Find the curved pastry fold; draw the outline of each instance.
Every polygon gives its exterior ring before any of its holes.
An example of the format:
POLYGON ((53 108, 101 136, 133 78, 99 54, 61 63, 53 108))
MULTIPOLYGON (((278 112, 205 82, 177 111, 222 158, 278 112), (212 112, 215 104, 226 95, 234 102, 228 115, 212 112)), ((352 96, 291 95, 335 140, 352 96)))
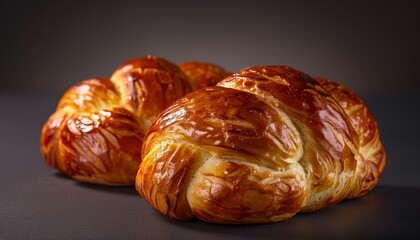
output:
POLYGON ((315 79, 295 69, 285 66, 250 67, 226 78, 214 87, 204 88, 181 98, 159 115, 147 132, 142 151, 142 162, 138 171, 136 181, 137 191, 156 209, 165 215, 180 220, 188 220, 196 217, 206 221, 218 223, 259 223, 274 222, 286 219, 301 211, 314 211, 334 204, 344 199, 362 196, 375 186, 385 165, 385 153, 380 141, 377 124, 364 103, 351 91, 335 82, 323 79, 315 79))
POLYGON ((137 169, 141 161, 141 148, 145 132, 159 113, 179 98, 201 87, 209 86, 229 75, 226 71, 214 65, 205 63, 196 63, 185 73, 177 66, 164 59, 152 56, 148 56, 126 62, 113 73, 110 79, 91 79, 83 81, 71 87, 60 100, 56 110, 45 123, 41 135, 41 151, 46 161, 49 165, 78 180, 85 182, 108 185, 133 185, 137 169))

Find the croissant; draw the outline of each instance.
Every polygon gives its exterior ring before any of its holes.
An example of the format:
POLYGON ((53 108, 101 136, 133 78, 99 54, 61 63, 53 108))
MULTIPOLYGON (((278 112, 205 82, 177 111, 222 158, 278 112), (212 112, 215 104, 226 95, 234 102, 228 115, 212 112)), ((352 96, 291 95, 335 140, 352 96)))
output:
POLYGON ((180 220, 198 218, 209 222, 234 224, 275 222, 290 218, 297 213, 315 211, 337 203, 342 200, 363 196, 376 185, 385 165, 385 152, 380 140, 377 123, 361 99, 343 85, 324 79, 314 79, 304 73, 287 66, 249 67, 226 78, 213 87, 204 88, 181 98, 159 115, 147 132, 142 151, 142 162, 136 176, 136 189, 153 207, 168 217, 180 220))
POLYGON ((41 151, 47 164, 76 179, 83 182, 108 185, 134 185, 136 172, 141 160, 141 147, 145 132, 159 113, 180 97, 201 87, 214 85, 230 73, 217 66, 211 64, 195 62, 182 63, 179 67, 166 60, 152 56, 141 58, 127 61, 114 72, 110 79, 95 78, 83 81, 71 87, 60 100, 56 110, 44 124, 40 138, 41 151))

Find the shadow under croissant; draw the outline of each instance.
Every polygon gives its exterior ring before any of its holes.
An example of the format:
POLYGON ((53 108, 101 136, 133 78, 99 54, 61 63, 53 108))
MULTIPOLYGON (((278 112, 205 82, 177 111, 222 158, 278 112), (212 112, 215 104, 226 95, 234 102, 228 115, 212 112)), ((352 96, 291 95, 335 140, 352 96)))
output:
MULTIPOLYGON (((171 219, 154 210, 136 191, 134 187, 112 187, 81 183, 61 173, 54 173, 55 177, 70 181, 76 186, 91 190, 101 191, 138 198, 134 207, 139 211, 141 218, 148 217, 147 221, 155 229, 166 229, 160 233, 164 236, 179 233, 179 230, 188 231, 190 235, 202 240, 228 235, 232 239, 246 239, 250 238, 267 239, 307 239, 337 238, 341 239, 392 238, 398 239, 412 237, 412 233, 418 233, 418 226, 420 226, 420 208, 418 204, 420 200, 420 188, 380 185, 376 186, 372 191, 365 196, 359 198, 343 201, 333 206, 311 213, 299 213, 290 219, 270 224, 226 225, 209 223, 196 219, 184 222, 171 219)), ((137 227, 134 221, 132 227, 137 227)))
POLYGON ((416 206, 420 199, 420 189, 406 187, 384 186, 379 185, 367 195, 359 198, 343 201, 336 205, 311 213, 299 213, 290 219, 275 223, 269 224, 229 225, 207 223, 196 219, 192 221, 184 222, 174 220, 166 217, 156 212, 165 221, 178 227, 185 228, 198 233, 203 232, 224 235, 257 237, 263 239, 315 238, 324 237, 324 238, 339 237, 342 239, 352 239, 372 237, 401 237, 414 232, 420 225, 420 221, 418 217, 419 209, 413 211, 412 206, 416 206))
POLYGON ((141 196, 136 191, 134 186, 108 186, 92 184, 82 182, 75 180, 72 178, 60 172, 58 172, 54 174, 55 177, 69 180, 74 182, 74 185, 84 188, 93 190, 100 191, 108 192, 118 194, 137 195, 141 196))

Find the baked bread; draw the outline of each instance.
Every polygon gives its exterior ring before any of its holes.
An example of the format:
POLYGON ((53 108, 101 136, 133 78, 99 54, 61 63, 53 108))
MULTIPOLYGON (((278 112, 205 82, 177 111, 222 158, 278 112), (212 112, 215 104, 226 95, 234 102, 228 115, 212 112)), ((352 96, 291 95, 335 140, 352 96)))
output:
POLYGON ((181 65, 189 70, 185 73, 177 66, 163 59, 151 56, 127 61, 114 72, 110 79, 104 79, 96 78, 83 81, 71 87, 64 95, 59 102, 56 110, 44 124, 41 135, 41 151, 46 161, 49 165, 78 180, 91 183, 109 185, 134 185, 136 172, 141 160, 141 148, 145 132, 158 114, 176 100, 188 93, 201 87, 213 85, 228 75, 226 71, 212 64, 193 62, 181 65))
POLYGON ((342 200, 362 196, 375 186, 385 166, 385 153, 380 141, 377 124, 365 105, 354 93, 337 83, 323 79, 315 79, 288 66, 268 66, 264 67, 250 67, 226 78, 214 87, 205 88, 187 95, 162 112, 147 132, 142 152, 142 161, 136 177, 136 189, 153 207, 168 217, 180 220, 188 220, 196 217, 207 222, 240 224, 245 223, 263 223, 280 221, 291 217, 297 213, 313 211, 335 204, 342 200))

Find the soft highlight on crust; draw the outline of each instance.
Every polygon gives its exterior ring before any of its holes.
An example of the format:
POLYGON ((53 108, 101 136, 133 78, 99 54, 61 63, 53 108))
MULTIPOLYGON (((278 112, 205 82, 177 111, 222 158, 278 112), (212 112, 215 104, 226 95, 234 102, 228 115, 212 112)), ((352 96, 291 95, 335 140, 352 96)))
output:
POLYGON ((385 154, 379 139, 377 124, 361 100, 352 92, 338 84, 327 80, 315 79, 295 69, 285 66, 250 67, 226 78, 215 87, 205 88, 190 94, 177 101, 162 113, 152 125, 146 135, 142 153, 143 159, 137 174, 136 189, 153 207, 167 216, 180 220, 198 218, 209 222, 235 224, 277 222, 291 217, 301 211, 308 212, 318 210, 335 204, 346 198, 352 198, 364 195, 375 186, 385 165, 385 154))
POLYGON ((358 160, 354 183, 351 191, 346 198, 353 198, 362 196, 368 193, 376 185, 379 180, 379 178, 384 169, 386 161, 385 151, 381 143, 379 135, 379 130, 376 121, 363 101, 353 92, 344 86, 324 78, 316 78, 320 85, 328 91, 344 110, 351 120, 353 126, 358 134, 359 155, 357 156, 358 160))
POLYGON ((97 184, 110 185, 134 185, 137 168, 141 161, 141 148, 145 132, 159 113, 179 98, 207 84, 219 81, 227 75, 226 71, 211 64, 203 63, 198 63, 191 67, 188 74, 193 76, 188 76, 177 66, 164 59, 153 56, 149 56, 127 61, 114 72, 110 79, 96 78, 83 81, 72 86, 61 98, 55 111, 44 124, 40 139, 41 151, 47 164, 80 181, 97 184), (191 85, 197 80, 201 85, 191 85), (212 69, 211 73, 207 73, 207 68, 212 69), (210 74, 211 81, 206 78, 210 74))

